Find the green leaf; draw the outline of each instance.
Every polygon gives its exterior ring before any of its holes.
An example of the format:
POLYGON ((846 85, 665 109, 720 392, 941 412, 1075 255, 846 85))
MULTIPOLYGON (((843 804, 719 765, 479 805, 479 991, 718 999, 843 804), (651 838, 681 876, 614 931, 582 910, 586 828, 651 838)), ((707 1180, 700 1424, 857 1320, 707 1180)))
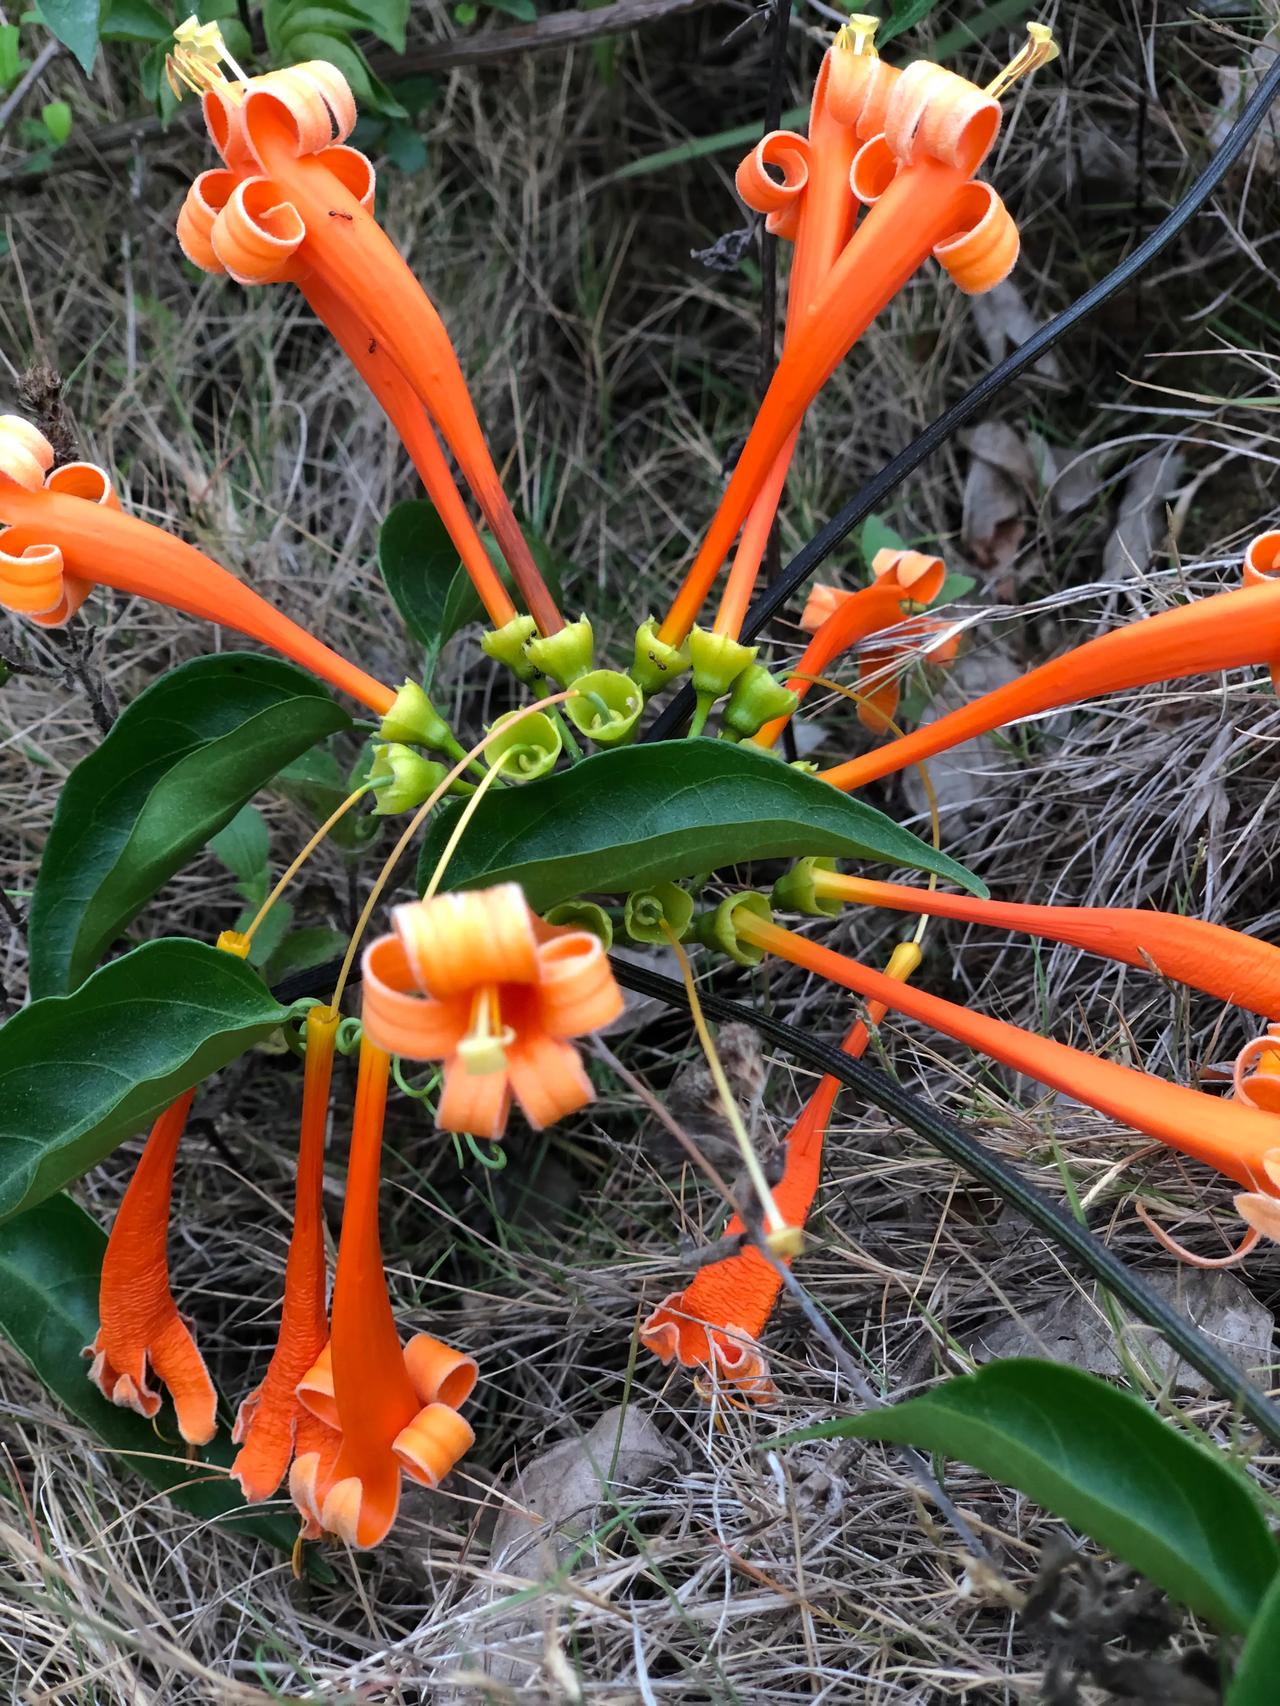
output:
POLYGON ((20 55, 20 31, 17 25, 5 24, 0 26, 0 88, 8 88, 16 82, 28 63, 20 55))
POLYGON ((67 101, 57 100, 45 104, 41 110, 41 118, 49 137, 56 146, 61 146, 69 137, 72 129, 73 119, 72 111, 67 101))
POLYGON ((952 602, 966 598, 978 584, 976 578, 962 573, 947 571, 937 596, 928 607, 931 613, 952 602))
POLYGON ((870 571, 874 558, 881 549, 902 550, 906 548, 906 542, 901 535, 880 517, 874 514, 867 517, 859 531, 859 547, 866 568, 870 571))
POLYGON ((876 36, 877 47, 882 47, 895 37, 923 21, 940 4, 942 0, 894 0, 889 18, 881 24, 876 36))
POLYGON ((236 878, 239 891, 246 900, 259 905, 266 899, 270 845, 266 823, 261 813, 253 805, 245 805, 209 842, 210 849, 236 878))
POLYGON ((1266 1594, 1249 1630, 1233 1680, 1225 1694, 1224 1706, 1276 1706, 1277 1679, 1280 1675, 1280 1574, 1277 1574, 1266 1594))
POLYGON ((405 53, 407 24, 409 13, 409 0, 353 0, 354 9, 361 14, 369 29, 398 55, 405 53))
POLYGON ((310 677, 289 665, 257 655, 231 653, 199 659, 179 667, 152 685, 123 713, 96 751, 76 767, 63 789, 43 856, 32 905, 30 985, 38 998, 76 988, 146 901, 281 768, 328 733, 350 727, 350 719, 310 677))
POLYGON ((81 1352, 97 1332, 99 1275, 107 1238, 94 1220, 66 1196, 55 1196, 0 1228, 0 1330, 62 1404, 137 1473, 194 1516, 251 1534, 288 1554, 298 1533, 296 1520, 246 1507, 234 1482, 216 1470, 228 1466, 234 1453, 226 1429, 203 1451, 204 1461, 188 1462, 184 1442, 173 1443, 177 1428, 162 1415, 160 1429, 130 1410, 111 1405, 90 1382, 81 1352))
MULTIPOLYGON (((524 885, 531 907, 540 912, 565 899, 592 892, 618 893, 743 862, 815 854, 874 861, 934 872, 978 894, 987 892, 977 878, 874 809, 750 746, 700 739, 645 744, 599 753, 570 768, 523 787, 488 793, 480 803, 449 866, 443 885, 450 889, 514 880, 524 885)), ((437 816, 419 859, 419 888, 433 871, 458 814, 453 808, 437 816)))
POLYGON ((484 612, 441 518, 430 501, 414 499, 400 503, 391 510, 379 531, 378 554, 380 572, 407 628, 420 644, 433 652, 468 622, 482 618, 484 612))
POLYGON ((486 0, 490 10, 496 10, 526 23, 536 22, 538 16, 537 9, 532 0, 486 0))
POLYGON ((129 40, 168 46, 174 27, 161 11, 148 0, 106 0, 102 15, 100 35, 103 40, 129 40))
POLYGON ((267 982, 274 987, 287 977, 322 965, 342 955, 348 942, 347 933, 323 926, 311 926, 288 934, 268 959, 264 972, 267 982))
POLYGON ((0 1029, 0 1221, 40 1201, 101 1160, 121 1141, 148 1125, 173 1099, 271 1034, 287 1016, 252 970, 236 957, 194 940, 166 939, 144 945, 97 971, 75 994, 40 999, 20 1011, 0 1029))
POLYGON ((1280 1552, 1263 1519, 1253 1487, 1223 1455, 1204 1448, 1163 1421, 1135 1396, 1081 1370, 1036 1359, 1014 1359, 990 1364, 975 1374, 949 1380, 920 1398, 790 1435, 789 1440, 841 1437, 887 1440, 958 1458, 1022 1492, 1087 1535, 1224 1630, 1239 1632, 1249 1628, 1276 1578, 1280 1552))
POLYGON ((91 72, 98 45, 101 8, 100 0, 40 0, 40 13, 44 21, 57 39, 73 54, 87 74, 91 72))
POLYGON ((407 175, 411 175, 423 169, 427 163, 428 153, 425 141, 419 132, 409 124, 402 122, 393 122, 387 129, 384 146, 387 157, 396 168, 407 175))

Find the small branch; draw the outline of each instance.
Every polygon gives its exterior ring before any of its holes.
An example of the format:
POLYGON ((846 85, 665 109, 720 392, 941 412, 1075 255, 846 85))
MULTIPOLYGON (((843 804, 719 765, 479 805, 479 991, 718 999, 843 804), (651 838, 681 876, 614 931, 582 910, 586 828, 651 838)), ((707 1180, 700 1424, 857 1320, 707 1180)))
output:
POLYGON ((35 60, 16 86, 0 105, 0 132, 4 129, 9 119, 20 105, 31 88, 43 74, 53 59, 61 53, 62 45, 55 37, 50 36, 40 50, 35 60))

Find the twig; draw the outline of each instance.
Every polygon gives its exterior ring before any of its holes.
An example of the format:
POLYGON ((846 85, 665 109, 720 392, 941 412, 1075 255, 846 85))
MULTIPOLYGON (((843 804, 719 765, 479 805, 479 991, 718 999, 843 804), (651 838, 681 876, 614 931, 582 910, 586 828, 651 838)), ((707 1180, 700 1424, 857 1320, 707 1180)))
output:
POLYGON ((56 37, 50 36, 43 45, 34 61, 16 86, 0 105, 0 132, 4 129, 9 119, 25 98, 29 90, 42 75, 52 60, 62 52, 62 45, 56 37))

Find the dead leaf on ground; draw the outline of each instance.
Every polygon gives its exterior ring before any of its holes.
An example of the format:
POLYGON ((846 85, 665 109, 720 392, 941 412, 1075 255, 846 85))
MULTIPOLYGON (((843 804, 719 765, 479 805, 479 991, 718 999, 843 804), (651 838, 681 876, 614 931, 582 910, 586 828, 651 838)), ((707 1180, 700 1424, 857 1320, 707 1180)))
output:
MULTIPOLYGON (((723 1171, 735 1165, 740 1158, 733 1131, 709 1067, 700 1051, 676 1071, 663 1099, 669 1114, 709 1160, 723 1171)), ((754 1128, 766 1079, 766 1067, 757 1031, 746 1023, 732 1022, 721 1025, 716 1035, 718 1053, 739 1110, 750 1132, 754 1128)), ((653 1161, 684 1161, 686 1152, 663 1124, 654 1120, 645 1145, 653 1161)))
POLYGON ((1111 581, 1124 580, 1147 571, 1156 553, 1164 547, 1168 531, 1166 506, 1180 487, 1186 459, 1174 446, 1168 446, 1142 457, 1129 472, 1120 501, 1115 526, 1103 550, 1102 579, 1111 581))
MULTIPOLYGON (((1009 278, 990 291, 968 299, 975 326, 992 365, 1023 344, 1038 330, 1043 322, 1031 312, 1017 284, 1009 278)), ((1055 350, 1050 349, 1034 364, 1033 372, 1055 381, 1061 379, 1061 365, 1055 350)))
POLYGON ((1025 538, 1028 520, 1043 485, 1043 468, 1026 439, 1007 423, 987 420, 960 437, 971 458, 963 495, 961 536, 967 552, 982 569, 999 571, 1007 570, 1025 538))

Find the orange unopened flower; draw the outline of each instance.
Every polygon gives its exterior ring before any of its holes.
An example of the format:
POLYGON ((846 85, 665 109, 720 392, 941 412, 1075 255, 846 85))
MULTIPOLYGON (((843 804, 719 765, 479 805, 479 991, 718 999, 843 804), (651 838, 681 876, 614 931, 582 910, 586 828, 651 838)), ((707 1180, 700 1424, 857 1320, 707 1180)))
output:
POLYGON ((299 1451, 290 1472, 290 1492, 310 1532, 331 1532, 360 1549, 377 1545, 390 1530, 399 1509, 402 1472, 423 1486, 436 1487, 474 1443, 474 1432, 455 1407, 469 1396, 475 1381, 475 1363, 422 1335, 402 1349, 388 1294, 380 1247, 378 1201, 382 1136, 390 1061, 365 1032, 361 1047, 346 1194, 332 1306, 332 1336, 329 1347, 298 1385, 299 1396, 318 1421, 339 1435, 336 1450, 299 1451))
MULTIPOLYGON (((813 684, 813 678, 822 674, 832 661, 869 636, 899 623, 911 607, 930 604, 938 594, 945 578, 943 559, 914 551, 886 549, 877 552, 872 562, 873 584, 858 591, 838 595, 837 589, 815 588, 800 623, 814 633, 786 686, 802 701, 813 684)), ((754 738, 757 743, 768 748, 776 742, 788 719, 783 716, 765 725, 754 738)))
MULTIPOLYGON (((665 1297, 640 1326, 640 1341, 665 1364, 677 1359, 683 1366, 708 1368, 717 1383, 759 1403, 772 1402, 777 1392, 759 1339, 775 1307, 782 1282, 777 1269, 752 1245, 737 1254, 702 1267, 688 1287, 665 1297)), ((789 1227, 805 1226, 819 1180, 824 1138, 841 1081, 824 1077, 786 1136, 784 1174, 773 1195, 778 1208, 789 1227)), ((908 943, 895 948, 885 975, 896 981, 908 979, 920 963, 920 949, 908 943)), ((862 1057, 869 1040, 868 1022, 858 1019, 841 1046, 854 1060, 862 1057)), ((870 1024, 879 1024, 886 1011, 883 1003, 872 1001, 867 1011, 870 1024)), ((736 1214, 725 1228, 726 1237, 745 1230, 736 1214)))
POLYGON ((85 1355, 92 1358, 90 1378, 108 1400, 150 1418, 157 1414, 162 1398, 148 1383, 149 1370, 170 1389, 181 1436, 191 1444, 206 1444, 216 1432, 216 1395, 203 1360, 173 1298, 169 1283, 167 1240, 174 1164, 195 1090, 189 1090, 168 1107, 155 1122, 115 1219, 104 1258, 99 1291, 100 1327, 85 1355))
POLYGON ((589 1103, 595 1093, 571 1040, 600 1028, 621 1013, 623 1001, 599 938, 586 931, 552 928, 535 919, 518 884, 504 884, 488 890, 441 895, 394 909, 395 933, 372 942, 364 957, 364 1020, 366 1032, 380 1047, 411 1059, 444 1061, 444 1087, 436 1113, 439 1128, 497 1139, 504 1131, 513 1095, 532 1125, 540 1128, 589 1103))
POLYGON ((318 1454, 328 1465, 336 1458, 339 1438, 335 1430, 310 1412, 300 1401, 296 1389, 324 1352, 329 1335, 326 1299, 326 1266, 322 1201, 324 1152, 334 1054, 339 1015, 332 1008, 316 1007, 308 1011, 302 1112, 296 1174, 294 1222, 287 1260, 282 1315, 276 1344, 263 1381, 240 1405, 232 1439, 242 1446, 230 1470, 248 1501, 269 1499, 283 1481, 294 1455, 318 1454))
POLYGON ((976 294, 993 288, 1007 276, 1018 256, 1018 231, 995 190, 973 178, 996 139, 1001 112, 996 97, 936 65, 921 61, 888 78, 872 55, 845 55, 839 90, 833 78, 826 97, 836 117, 851 123, 864 143, 851 168, 854 194, 871 205, 806 307, 804 321, 786 347, 702 545, 658 634, 664 642, 678 645, 689 631, 739 528, 808 406, 866 328, 932 253, 962 290, 976 294))
POLYGON ((824 779, 843 790, 855 789, 1013 721, 1101 695, 1158 682, 1261 664, 1273 666, 1280 657, 1280 578, 1268 576, 1242 589, 1218 594, 1121 627, 1081 645, 940 719, 876 750, 822 772, 824 779))
POLYGON ((316 277, 324 288, 310 297, 321 317, 334 297, 411 385, 452 451, 499 544, 527 606, 544 634, 558 630, 562 621, 505 497, 451 342, 436 309, 372 214, 374 170, 367 158, 344 143, 357 121, 355 101, 342 73, 319 59, 232 84, 219 73, 206 81, 202 98, 206 125, 227 169, 203 174, 193 186, 178 220, 178 240, 193 264, 248 285, 316 277))
POLYGON ((89 463, 75 463, 53 468, 53 449, 36 429, 16 416, 0 416, 0 520, 8 524, 0 533, 0 606, 25 615, 44 627, 62 626, 99 583, 223 625, 257 640, 323 678, 382 716, 390 708, 396 695, 280 613, 229 572, 183 541, 122 511, 105 471, 89 463))

